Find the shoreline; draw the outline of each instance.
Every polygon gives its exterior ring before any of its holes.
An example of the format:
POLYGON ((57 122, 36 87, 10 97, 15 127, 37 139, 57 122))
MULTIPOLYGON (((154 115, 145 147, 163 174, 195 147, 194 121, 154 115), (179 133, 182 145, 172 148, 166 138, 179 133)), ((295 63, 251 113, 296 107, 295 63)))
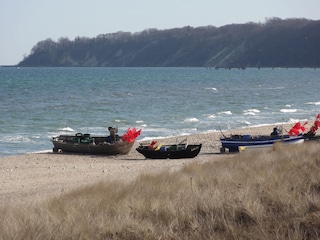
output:
MULTIPOLYGON (((229 156, 228 154, 220 154, 220 150, 221 144, 219 140, 221 136, 221 132, 214 132, 210 133, 190 135, 159 139, 153 139, 165 144, 176 143, 186 139, 189 144, 193 144, 202 143, 202 149, 198 156, 192 159, 160 160, 145 159, 144 156, 137 152, 135 149, 140 143, 148 141, 140 141, 135 143, 128 155, 105 156, 69 154, 56 154, 49 152, 34 153, 3 157, 0 158, 0 169, 1 173, 0 178, 1 183, 0 196, 0 203, 4 206, 18 204, 34 203, 38 201, 44 200, 78 188, 83 187, 97 183, 101 181, 118 181, 131 182, 141 174, 155 173, 163 171, 176 171, 182 168, 185 164, 196 163, 204 163, 210 161, 220 160, 229 156)), ((272 128, 269 124, 268 126, 223 131, 224 135, 237 134, 248 134, 255 135, 271 133, 272 128)), ((291 124, 285 126, 290 129, 291 124)))
MULTIPOLYGON (((285 130, 289 130, 297 121, 303 122, 304 121, 308 121, 303 119, 304 120, 298 120, 294 122, 286 122, 270 124, 262 124, 251 126, 246 126, 239 128, 234 129, 222 130, 217 129, 209 130, 199 133, 192 134, 188 134, 176 136, 154 137, 144 137, 136 142, 141 143, 149 142, 153 140, 163 141, 167 141, 168 139, 185 138, 193 138, 192 136, 212 134, 220 134, 222 137, 222 133, 227 135, 228 133, 233 134, 233 132, 238 132, 234 134, 244 134, 244 131, 249 130, 247 131, 254 132, 251 134, 269 134, 274 126, 283 126, 285 130), (267 128, 270 127, 270 131, 262 130, 265 128, 267 128), (261 133, 253 129, 262 129, 261 133)), ((52 152, 52 148, 48 148, 50 149, 20 153, 0 156, 0 160, 2 158, 12 157, 30 154, 35 154, 50 153, 52 152)), ((219 141, 219 137, 217 140, 219 141)))

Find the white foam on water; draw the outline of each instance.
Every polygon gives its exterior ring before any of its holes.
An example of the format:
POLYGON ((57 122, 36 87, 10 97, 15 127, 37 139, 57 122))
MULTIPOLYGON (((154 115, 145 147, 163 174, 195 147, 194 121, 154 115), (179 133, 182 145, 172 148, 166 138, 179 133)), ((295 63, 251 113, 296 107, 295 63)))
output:
POLYGON ((308 102, 304 104, 311 105, 320 105, 320 102, 308 102))
POLYGON ((242 114, 247 115, 254 115, 252 116, 257 115, 255 113, 251 112, 246 112, 242 114))
POLYGON ((118 123, 125 123, 127 121, 123 119, 115 119, 114 121, 118 123))
POLYGON ((52 149, 48 149, 50 150, 42 150, 31 152, 34 153, 38 153, 36 154, 41 153, 51 153, 52 151, 52 149))
POLYGON ((297 109, 280 109, 280 112, 287 113, 293 113, 297 112, 297 109))
POLYGON ((195 118, 187 118, 182 121, 184 122, 199 122, 199 119, 195 118))
POLYGON ((216 92, 217 90, 217 88, 212 87, 208 87, 204 89, 209 90, 211 90, 216 92))
POLYGON ((215 133, 221 130, 212 129, 211 130, 207 130, 202 133, 206 134, 211 133, 215 133))
POLYGON ((26 136, 20 135, 11 135, 13 136, 8 135, 6 136, 4 136, 0 138, 0 142, 4 142, 8 143, 6 142, 13 143, 28 143, 35 142, 32 139, 26 136))
POLYGON ((296 123, 300 121, 301 120, 297 119, 290 118, 288 122, 289 123, 296 123))
POLYGON ((61 131, 74 132, 74 129, 73 129, 69 127, 63 127, 65 128, 60 128, 57 130, 61 131))
POLYGON ((213 115, 209 115, 208 118, 209 119, 215 119, 216 117, 216 115, 212 114, 213 115))
POLYGON ((217 115, 223 115, 224 114, 228 115, 232 115, 232 112, 230 111, 222 111, 217 113, 219 114, 217 115))
POLYGON ((280 87, 271 87, 263 88, 261 89, 272 90, 277 90, 278 88, 278 90, 286 88, 284 87, 278 86, 280 87))
POLYGON ((248 110, 244 110, 244 112, 251 112, 256 113, 260 113, 260 110, 256 109, 246 109, 248 110))

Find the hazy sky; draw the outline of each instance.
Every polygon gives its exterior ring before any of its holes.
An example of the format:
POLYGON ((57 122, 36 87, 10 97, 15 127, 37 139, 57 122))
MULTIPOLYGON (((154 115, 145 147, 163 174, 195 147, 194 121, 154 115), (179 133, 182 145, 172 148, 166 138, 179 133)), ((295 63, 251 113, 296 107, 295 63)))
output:
POLYGON ((120 31, 131 32, 140 32, 148 28, 167 29, 188 26, 197 27, 210 25, 218 27, 228 24, 254 22, 265 22, 265 18, 278 17, 283 19, 290 18, 304 18, 316 20, 320 20, 320 0, 222 0, 218 1, 212 0, 104 0, 0 0, 0 65, 13 65, 18 63, 22 60, 24 55, 28 55, 33 47, 40 41, 50 38, 55 41, 62 37, 67 37, 71 40, 78 36, 83 37, 94 37, 100 34, 112 33, 120 31))

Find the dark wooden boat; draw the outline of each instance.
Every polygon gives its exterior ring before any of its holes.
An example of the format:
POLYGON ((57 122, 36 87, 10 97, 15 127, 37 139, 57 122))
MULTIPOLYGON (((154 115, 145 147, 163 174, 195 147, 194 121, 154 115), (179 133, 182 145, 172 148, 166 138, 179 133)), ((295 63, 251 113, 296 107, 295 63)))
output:
POLYGON ((197 156, 201 150, 202 144, 194 145, 181 144, 163 145, 157 147, 153 147, 153 146, 149 144, 150 145, 140 145, 136 150, 147 158, 154 159, 174 159, 189 158, 193 158, 197 156))
POLYGON ((320 135, 312 134, 308 132, 309 133, 303 134, 304 139, 306 140, 304 141, 310 142, 308 141, 312 142, 315 141, 319 142, 320 140, 320 135))
POLYGON ((134 143, 135 139, 140 133, 141 130, 137 132, 137 131, 130 129, 121 137, 116 134, 117 130, 114 128, 109 128, 110 135, 102 136, 87 134, 78 133, 74 135, 60 135, 52 138, 52 142, 54 146, 53 151, 54 153, 63 152, 90 154, 108 155, 127 154, 131 149, 134 143))

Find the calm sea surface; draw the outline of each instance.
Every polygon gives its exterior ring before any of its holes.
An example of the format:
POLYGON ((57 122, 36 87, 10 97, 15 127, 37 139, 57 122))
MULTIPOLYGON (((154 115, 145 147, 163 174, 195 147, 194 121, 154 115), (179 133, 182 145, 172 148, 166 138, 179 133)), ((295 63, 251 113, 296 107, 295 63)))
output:
POLYGON ((0 157, 40 151, 47 151, 52 149, 51 137, 64 133, 85 133, 108 134, 108 126, 119 127, 119 134, 123 133, 130 127, 142 128, 142 133, 138 140, 145 140, 154 138, 202 133, 230 129, 261 125, 269 125, 308 120, 313 121, 320 110, 320 69, 249 69, 243 70, 233 69, 229 70, 221 69, 217 70, 202 68, 10 68, 0 67, 0 157))

